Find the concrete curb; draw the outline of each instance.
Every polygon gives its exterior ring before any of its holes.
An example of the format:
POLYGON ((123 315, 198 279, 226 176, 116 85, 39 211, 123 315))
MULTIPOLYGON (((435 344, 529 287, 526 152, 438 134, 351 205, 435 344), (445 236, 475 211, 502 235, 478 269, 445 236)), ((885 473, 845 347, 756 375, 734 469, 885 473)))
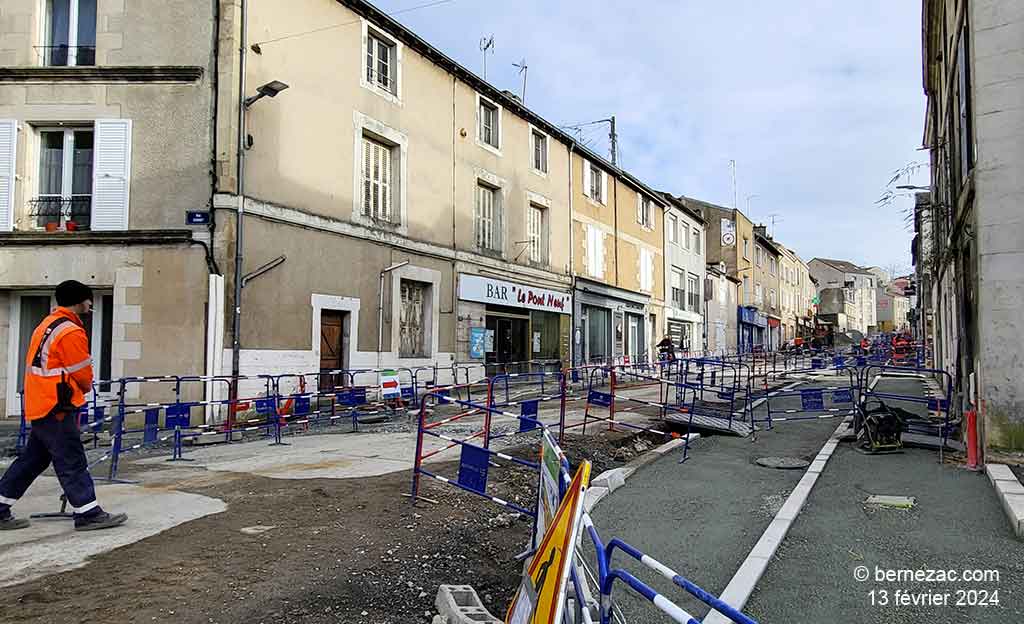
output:
POLYGON ((986 465, 986 473, 995 488, 1001 504, 1008 517, 1015 534, 1020 539, 1024 539, 1024 487, 1007 465, 991 463, 986 465))
POLYGON ((630 461, 626 465, 603 472, 592 480, 584 495, 584 510, 588 513, 604 498, 609 494, 625 484, 625 481, 641 467, 646 465, 667 454, 685 443, 688 437, 691 443, 700 438, 700 434, 688 434, 658 446, 630 461))
MULTIPOLYGON (((842 422, 822 448, 761 537, 720 595, 720 599, 738 610, 742 610, 779 546, 785 538, 794 521, 805 504, 814 485, 839 443, 841 437, 846 434, 853 419, 847 418, 842 422)), ((704 624, 731 624, 732 620, 716 611, 712 610, 703 621, 704 624)))

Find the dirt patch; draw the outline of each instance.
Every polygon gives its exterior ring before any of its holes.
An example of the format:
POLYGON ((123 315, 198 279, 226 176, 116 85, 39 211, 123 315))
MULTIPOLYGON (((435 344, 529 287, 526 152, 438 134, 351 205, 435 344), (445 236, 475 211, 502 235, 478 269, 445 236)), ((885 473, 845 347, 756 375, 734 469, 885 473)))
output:
MULTIPOLYGON (((532 521, 483 499, 428 479, 422 480, 421 495, 438 502, 411 505, 406 497, 412 479, 409 472, 359 479, 283 480, 227 473, 197 472, 177 488, 227 501, 228 511, 196 520, 92 559, 86 567, 6 588, 0 623, 102 622, 249 623, 352 623, 379 624, 430 622, 437 587, 441 584, 472 584, 493 614, 501 617, 515 589, 522 565, 513 558, 527 547, 532 521), (251 527, 274 527, 267 530, 241 532, 251 527)), ((660 441, 615 433, 583 437, 567 436, 562 446, 573 465, 585 457, 594 463, 594 474, 621 464, 660 441)), ((507 461, 492 469, 488 492, 528 508, 534 505, 536 473, 507 461)), ((538 448, 532 443, 505 452, 534 460, 538 448)), ((455 463, 432 465, 439 474, 456 476, 455 463)), ((126 464, 126 475, 136 467, 126 464)))

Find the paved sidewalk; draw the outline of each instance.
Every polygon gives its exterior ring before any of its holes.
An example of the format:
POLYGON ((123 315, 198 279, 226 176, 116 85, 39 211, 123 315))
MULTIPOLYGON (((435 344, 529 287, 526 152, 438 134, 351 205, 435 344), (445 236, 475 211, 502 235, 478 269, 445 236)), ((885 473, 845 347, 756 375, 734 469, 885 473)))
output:
MULTIPOLYGON (((844 444, 839 447, 744 610, 762 622, 819 622, 892 624, 906 622, 952 623, 1023 622, 1024 618, 1024 547, 1014 537, 987 477, 952 464, 938 465, 936 451, 909 448, 904 454, 867 456, 844 444), (913 570, 943 569, 998 570, 999 582, 874 582, 875 568, 913 570), (896 589, 907 592, 922 601, 925 594, 948 594, 951 605, 958 599, 957 590, 998 591, 999 606, 978 607, 894 605, 896 589), (872 494, 914 496, 917 503, 909 510, 868 507, 863 501, 872 494), (862 583, 853 579, 856 567, 866 565, 872 577, 862 583)), ((976 593, 964 600, 981 599, 976 593)))

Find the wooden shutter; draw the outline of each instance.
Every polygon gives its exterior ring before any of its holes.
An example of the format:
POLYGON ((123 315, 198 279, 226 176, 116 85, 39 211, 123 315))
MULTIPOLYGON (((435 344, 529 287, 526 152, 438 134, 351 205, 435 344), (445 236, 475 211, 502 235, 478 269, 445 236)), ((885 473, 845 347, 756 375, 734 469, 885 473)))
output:
POLYGON ((591 168, 590 164, 586 159, 582 159, 583 170, 583 174, 582 178, 583 182, 583 194, 587 197, 591 197, 591 168))
POLYGON ((372 202, 372 179, 372 154, 373 146, 371 141, 363 136, 363 215, 369 217, 373 217, 372 202))
POLYGON ((17 140, 17 121, 8 119, 0 121, 0 231, 9 231, 13 230, 15 171, 17 140))
POLYGON ((129 223, 129 197, 130 185, 132 120, 127 119, 101 119, 95 121, 94 134, 93 199, 91 222, 91 230, 98 231, 127 230, 129 223))

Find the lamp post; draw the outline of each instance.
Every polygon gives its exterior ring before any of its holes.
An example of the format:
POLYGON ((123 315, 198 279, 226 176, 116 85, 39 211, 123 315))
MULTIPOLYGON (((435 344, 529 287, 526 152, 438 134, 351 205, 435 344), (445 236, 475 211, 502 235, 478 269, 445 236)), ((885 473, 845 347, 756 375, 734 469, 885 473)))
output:
POLYGON ((243 226, 245 189, 244 185, 245 161, 245 151, 247 146, 246 115, 248 108, 263 97, 274 97, 290 86, 280 81, 274 80, 258 87, 256 95, 246 97, 246 45, 247 31, 246 2, 242 0, 240 4, 239 69, 239 95, 237 124, 238 126, 236 168, 237 188, 237 207, 235 231, 234 292, 232 359, 232 378, 228 429, 233 428, 234 413, 237 406, 239 373, 240 369, 240 337, 241 315, 242 276, 244 230, 243 226))

